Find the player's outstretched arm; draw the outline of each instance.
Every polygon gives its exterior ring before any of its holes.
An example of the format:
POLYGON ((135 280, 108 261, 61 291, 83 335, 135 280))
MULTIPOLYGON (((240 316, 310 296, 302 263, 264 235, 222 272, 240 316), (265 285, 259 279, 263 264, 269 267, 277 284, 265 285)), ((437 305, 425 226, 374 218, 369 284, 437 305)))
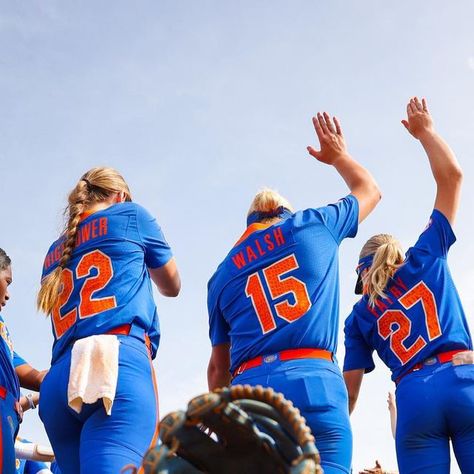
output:
POLYGON ((319 151, 309 145, 307 148, 308 152, 320 162, 334 166, 349 187, 350 191, 357 199, 359 203, 359 223, 365 219, 375 207, 381 198, 381 193, 372 175, 361 165, 348 154, 345 141, 339 121, 335 116, 331 121, 330 117, 325 111, 323 114, 319 113, 312 120, 320 145, 319 151))
POLYGON ((229 370, 230 368, 230 343, 224 343, 212 347, 212 350, 207 372, 208 386, 210 391, 220 387, 224 387, 230 385, 231 378, 229 370))
POLYGON ((437 188, 435 203, 434 207, 444 214, 450 223, 453 224, 458 208, 462 183, 462 170, 453 152, 449 146, 439 134, 435 131, 433 121, 424 98, 420 101, 416 96, 409 101, 407 108, 407 119, 401 121, 405 127, 414 137, 420 141, 428 157, 437 188))
POLYGON ((349 405, 349 415, 353 412, 359 395, 360 389, 365 371, 365 369, 357 369, 353 370, 348 370, 343 372, 344 379, 348 393, 349 405))
POLYGON ((149 270, 151 278, 162 295, 170 297, 175 297, 179 294, 181 286, 181 281, 175 259, 171 258, 166 264, 161 267, 149 270))

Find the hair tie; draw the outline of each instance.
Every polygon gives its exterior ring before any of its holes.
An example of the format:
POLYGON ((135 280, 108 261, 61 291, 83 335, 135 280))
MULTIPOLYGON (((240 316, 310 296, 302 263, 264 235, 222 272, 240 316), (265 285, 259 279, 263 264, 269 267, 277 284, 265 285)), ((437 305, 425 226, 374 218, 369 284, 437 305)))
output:
POLYGON ((247 217, 247 226, 248 226, 254 223, 259 222, 266 219, 278 217, 281 218, 287 218, 293 215, 293 212, 286 208, 281 206, 276 209, 272 211, 264 212, 255 211, 251 213, 247 217))
POLYGON ((369 269, 372 265, 374 257, 374 254, 370 254, 360 259, 356 268, 357 278, 355 289, 354 293, 359 295, 363 294, 363 288, 362 273, 365 269, 369 269))

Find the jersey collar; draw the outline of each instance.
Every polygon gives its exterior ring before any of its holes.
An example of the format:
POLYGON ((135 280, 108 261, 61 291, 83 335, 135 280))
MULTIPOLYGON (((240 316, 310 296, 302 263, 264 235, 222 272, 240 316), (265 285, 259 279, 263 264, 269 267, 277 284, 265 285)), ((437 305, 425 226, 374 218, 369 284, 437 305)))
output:
POLYGON ((235 248, 237 246, 249 237, 252 233, 266 229, 279 222, 281 221, 276 221, 278 222, 262 223, 256 223, 250 224, 242 235, 239 239, 234 245, 235 248))

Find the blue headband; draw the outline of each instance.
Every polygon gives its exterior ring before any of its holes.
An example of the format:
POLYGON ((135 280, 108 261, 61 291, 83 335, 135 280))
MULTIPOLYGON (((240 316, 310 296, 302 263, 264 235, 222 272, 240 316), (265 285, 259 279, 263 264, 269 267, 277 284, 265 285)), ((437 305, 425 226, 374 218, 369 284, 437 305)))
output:
POLYGON ((374 254, 371 254, 360 259, 356 268, 356 271, 359 276, 365 269, 366 269, 370 268, 373 262, 374 256, 374 254))
POLYGON ((247 226, 257 222, 261 222, 263 220, 276 217, 283 218, 287 218, 293 215, 293 212, 286 208, 282 206, 273 211, 265 212, 261 212, 255 211, 251 213, 247 216, 247 226))

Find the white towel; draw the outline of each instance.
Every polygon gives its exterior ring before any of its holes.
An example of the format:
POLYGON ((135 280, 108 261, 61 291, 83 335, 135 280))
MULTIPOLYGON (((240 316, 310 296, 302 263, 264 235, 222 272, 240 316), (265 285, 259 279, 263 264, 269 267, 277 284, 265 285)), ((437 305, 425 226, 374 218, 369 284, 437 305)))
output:
POLYGON ((68 405, 79 414, 84 403, 91 404, 102 398, 106 413, 110 416, 115 395, 118 375, 119 341, 116 335, 96 335, 77 340, 74 344, 72 351, 68 390, 68 405))

